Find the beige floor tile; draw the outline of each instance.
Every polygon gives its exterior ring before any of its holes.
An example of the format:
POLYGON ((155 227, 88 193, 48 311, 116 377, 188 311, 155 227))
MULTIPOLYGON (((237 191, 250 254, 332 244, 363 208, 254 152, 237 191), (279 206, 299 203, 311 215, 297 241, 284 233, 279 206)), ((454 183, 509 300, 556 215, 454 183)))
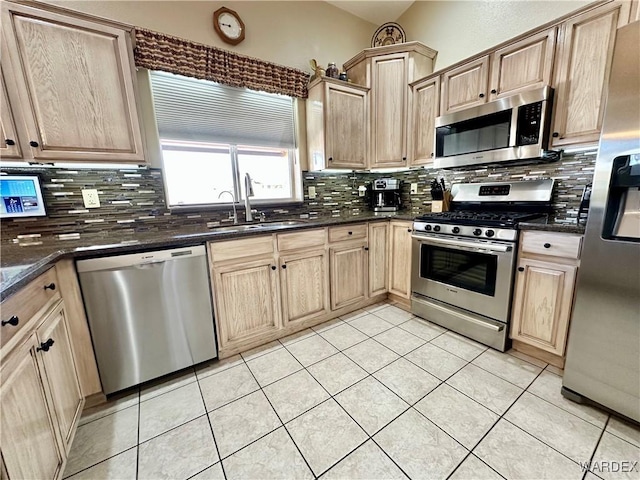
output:
POLYGON ((109 399, 106 403, 85 409, 82 413, 81 418, 79 422, 79 426, 98 419, 121 410, 125 409, 138 404, 139 400, 139 393, 136 388, 136 391, 117 395, 114 397, 109 399))
POLYGON ((400 328, 396 327, 379 334, 372 338, 401 356, 406 354, 424 344, 426 341, 400 328))
POLYGON ((289 351, 300 363, 306 367, 329 357, 339 351, 318 334, 313 336, 287 346, 289 351))
POLYGON ((297 371, 303 368, 300 364, 291 354, 286 348, 276 350, 247 362, 249 368, 259 383, 263 387, 297 371))
POLYGON ((321 336, 339 350, 343 350, 367 339, 368 337, 350 325, 342 321, 342 325, 320 332, 321 336))
POLYGON ((405 358, 409 360, 442 380, 445 380, 466 365, 468 362, 459 357, 448 352, 437 346, 428 343, 409 353, 405 358))
POLYGON ((599 476, 606 480, 619 480, 617 479, 638 480, 640 477, 640 447, 637 446, 607 432, 605 432, 602 437, 595 452, 591 466, 591 470, 599 476), (608 461, 608 465, 604 464, 608 461))
POLYGON ((599 427, 603 427, 608 417, 608 414, 591 406, 579 404, 567 399, 561 395, 562 382, 562 378, 545 370, 536 379, 527 389, 528 392, 532 393, 565 410, 576 415, 589 422, 599 427))
POLYGON ((407 409, 409 405, 374 378, 368 377, 338 394, 335 398, 343 407, 370 436, 382 428, 407 409))
POLYGON ((192 368, 189 370, 166 376, 148 383, 140 390, 140 401, 145 401, 183 386, 196 381, 196 376, 192 368))
POLYGON ((312 328, 316 333, 320 333, 324 331, 329 330, 338 326, 345 324, 345 322, 339 317, 327 321, 316 326, 312 327, 312 328))
POLYGON ((287 424, 287 428, 294 441, 311 467, 315 475, 319 475, 361 444, 367 439, 367 435, 344 411, 333 399, 329 399, 287 424))
POLYGON ((476 455, 505 478, 516 480, 521 479, 578 480, 582 478, 583 473, 579 465, 505 420, 500 420, 474 450, 476 455))
POLYGON ((452 332, 446 332, 430 342, 468 361, 472 360, 488 348, 487 347, 467 338, 452 332))
POLYGON ((564 370, 560 368, 549 364, 545 368, 545 370, 554 374, 558 376, 562 377, 564 373, 564 370))
POLYGON ((411 313, 403 310, 393 305, 389 305, 384 308, 377 310, 373 313, 388 322, 396 326, 400 324, 405 322, 413 317, 411 313))
POLYGON ((501 480, 504 478, 472 454, 471 454, 459 466, 449 479, 450 480, 501 480))
POLYGON ((451 386, 498 414, 504 413, 507 409, 517 398, 522 393, 522 389, 494 375, 479 368, 472 364, 466 366, 446 381, 451 386))
POLYGON ((365 310, 363 309, 359 309, 339 317, 342 321, 349 322, 354 319, 367 314, 369 313, 365 310))
POLYGON ((309 337, 316 335, 316 332, 310 328, 300 331, 279 340, 283 345, 287 346, 309 337))
POLYGON ((216 359, 197 365, 195 369, 198 380, 200 380, 208 376, 245 363, 240 354, 238 354, 221 360, 216 359))
POLYGON ((541 368, 514 356, 488 349, 472 361, 473 364, 482 368, 505 380, 506 380, 524 389, 528 387, 542 370, 541 368))
POLYGON ((214 465, 204 470, 191 478, 190 480, 225 480, 224 472, 223 471, 221 462, 219 462, 214 465))
POLYGON ((577 462, 588 462, 594 451, 601 433, 602 429, 535 396, 525 392, 503 417, 535 437, 577 462))
POLYGON ((375 315, 369 313, 350 321, 349 324, 369 336, 374 336, 388 329, 393 328, 392 324, 375 315))
POLYGON ((200 380, 199 383, 205 403, 207 412, 217 408, 259 389, 258 384, 246 365, 244 363, 208 376, 200 380))
POLYGON ((415 317, 399 325, 399 327, 427 341, 429 341, 446 332, 447 331, 443 328, 419 318, 415 317))
POLYGON ((364 308, 365 311, 369 313, 373 313, 389 306, 390 304, 386 299, 385 301, 379 302, 375 304, 370 305, 364 308))
POLYGON ((342 352, 368 372, 372 373, 387 365, 397 359, 399 355, 372 339, 369 339, 345 350, 342 352))
POLYGON ((309 409, 327 399, 329 395, 325 390, 306 370, 302 370, 271 384, 264 388, 264 392, 282 421, 285 423, 309 409))
POLYGON ((108 458, 132 448, 137 444, 138 436, 138 406, 136 405, 106 416, 81 426, 77 430, 68 458, 64 475, 68 476, 74 474, 108 458))
POLYGON ((359 447, 327 472, 322 478, 324 480, 396 480, 407 479, 406 476, 373 441, 369 440, 359 447))
POLYGON ((440 380, 408 361, 403 358, 400 358, 372 375, 408 403, 413 404, 439 385, 440 380))
POLYGON ((338 353, 309 367, 308 370, 319 383, 332 395, 334 395, 367 376, 367 372, 365 371, 342 353, 338 353))
POLYGON ((248 444, 267 434, 282 425, 262 391, 257 391, 209 413, 209 415, 220 454, 223 459, 248 444))
POLYGON ((126 451, 108 459, 92 467, 82 471, 68 478, 71 480, 136 480, 137 452, 137 448, 132 448, 126 451))
POLYGON ((640 447, 640 427, 625 421, 615 416, 611 416, 606 428, 606 431, 639 447, 640 447))
POLYGON ((140 430, 139 439, 140 443, 205 414, 205 408, 198 383, 192 383, 140 403, 140 430))
POLYGON ((373 437, 380 446, 411 479, 423 479, 446 478, 466 456, 467 450, 413 409, 410 409, 373 437))
POLYGON ((140 480, 148 479, 152 480, 161 479, 186 479, 219 461, 218 456, 208 420, 206 416, 202 416, 139 445, 138 476, 140 480))
POLYGON ((227 458, 223 462, 227 480, 264 479, 313 479, 314 477, 312 473, 284 428, 279 428, 227 458))
POLYGON ((549 365, 547 363, 541 360, 521 352, 513 349, 509 349, 506 353, 522 360, 524 360, 543 369, 549 365))
POLYGON ((275 340, 266 344, 262 345, 241 353, 241 355, 246 362, 254 358, 256 358, 284 347, 279 341, 275 340))
POLYGON ((473 448, 482 437, 498 420, 499 416, 446 384, 442 384, 414 406, 417 410, 459 442, 469 449, 473 448))

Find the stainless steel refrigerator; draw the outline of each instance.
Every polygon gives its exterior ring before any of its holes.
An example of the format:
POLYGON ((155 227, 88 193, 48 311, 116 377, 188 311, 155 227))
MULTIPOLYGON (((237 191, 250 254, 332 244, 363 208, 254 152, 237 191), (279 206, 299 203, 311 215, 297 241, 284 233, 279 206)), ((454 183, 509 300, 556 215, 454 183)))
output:
POLYGON ((638 48, 640 44, 640 21, 618 29, 614 50, 607 102, 596 164, 590 205, 578 277, 575 304, 571 322, 562 392, 566 397, 578 400, 589 399, 640 423, 640 56, 638 48))

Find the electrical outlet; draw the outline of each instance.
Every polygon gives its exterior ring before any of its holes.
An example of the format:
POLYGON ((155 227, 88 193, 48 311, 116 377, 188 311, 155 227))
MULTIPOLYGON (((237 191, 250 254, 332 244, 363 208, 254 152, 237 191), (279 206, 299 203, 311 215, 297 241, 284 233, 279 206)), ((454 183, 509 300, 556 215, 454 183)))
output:
POLYGON ((316 197, 316 187, 314 186, 309 186, 308 189, 308 193, 309 199, 315 199, 316 197))
POLYGON ((411 183, 410 188, 410 194, 417 194, 418 192, 418 183, 411 183))
POLYGON ((85 208, 100 208, 100 201, 98 191, 97 189, 82 189, 82 193, 84 205, 85 208))

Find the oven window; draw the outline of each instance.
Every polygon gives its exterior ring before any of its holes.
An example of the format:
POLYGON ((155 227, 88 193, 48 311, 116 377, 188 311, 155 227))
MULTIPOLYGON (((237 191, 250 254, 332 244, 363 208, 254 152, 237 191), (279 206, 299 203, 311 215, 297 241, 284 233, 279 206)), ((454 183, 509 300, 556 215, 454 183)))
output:
POLYGON ((421 248, 420 263, 420 277, 494 297, 496 285, 497 259, 495 255, 450 249, 445 247, 438 247, 422 244, 421 248))
POLYGON ((499 112, 437 128, 436 133, 436 153, 438 157, 451 156, 509 147, 509 141, 512 109, 499 112))

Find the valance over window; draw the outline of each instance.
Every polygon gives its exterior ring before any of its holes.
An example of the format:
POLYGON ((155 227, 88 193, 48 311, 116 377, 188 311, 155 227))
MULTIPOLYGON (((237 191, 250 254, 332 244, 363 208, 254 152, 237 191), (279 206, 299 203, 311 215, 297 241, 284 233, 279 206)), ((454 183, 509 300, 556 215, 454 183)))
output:
POLYGON ((153 70, 158 70, 191 77, 208 80, 235 87, 246 88, 306 99, 309 74, 300 70, 279 65, 211 46, 140 28, 136 28, 135 34, 136 44, 134 52, 136 66, 153 70))

